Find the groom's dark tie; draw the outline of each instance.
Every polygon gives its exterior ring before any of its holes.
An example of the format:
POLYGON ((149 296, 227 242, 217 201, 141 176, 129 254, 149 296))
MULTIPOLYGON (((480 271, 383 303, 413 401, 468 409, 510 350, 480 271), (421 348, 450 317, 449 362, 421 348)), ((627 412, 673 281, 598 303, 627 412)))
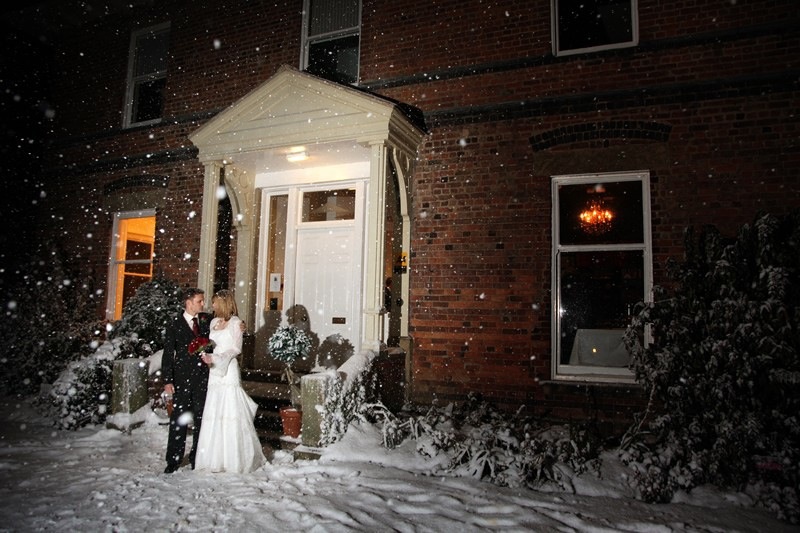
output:
POLYGON ((198 318, 193 316, 192 321, 192 329, 195 336, 199 336, 199 331, 198 318))

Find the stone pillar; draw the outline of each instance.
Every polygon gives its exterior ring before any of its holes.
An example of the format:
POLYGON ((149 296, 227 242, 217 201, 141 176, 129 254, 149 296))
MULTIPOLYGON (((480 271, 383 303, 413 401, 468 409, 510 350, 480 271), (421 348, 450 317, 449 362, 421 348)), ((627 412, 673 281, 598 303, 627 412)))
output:
POLYGON ((112 387, 111 415, 108 420, 108 426, 128 432, 133 427, 142 423, 142 420, 135 420, 130 416, 149 402, 149 398, 147 382, 148 372, 148 363, 146 359, 133 358, 114 361, 112 375, 113 382, 112 387))
POLYGON ((302 429, 301 440, 303 445, 311 447, 318 447, 321 441, 322 433, 322 411, 321 407, 325 401, 327 393, 334 378, 329 371, 304 375, 301 379, 302 413, 302 429))
POLYGON ((213 294, 214 286, 214 276, 218 220, 218 201, 217 192, 220 185, 220 178, 221 164, 215 161, 205 164, 204 184, 201 217, 200 240, 197 286, 205 291, 207 305, 210 306, 210 298, 213 294))
POLYGON ((373 144, 371 148, 370 171, 370 183, 367 200, 365 245, 366 251, 364 283, 363 310, 364 315, 361 348, 376 351, 380 349, 381 341, 382 319, 381 310, 383 306, 385 215, 387 168, 387 147, 382 144, 373 144))

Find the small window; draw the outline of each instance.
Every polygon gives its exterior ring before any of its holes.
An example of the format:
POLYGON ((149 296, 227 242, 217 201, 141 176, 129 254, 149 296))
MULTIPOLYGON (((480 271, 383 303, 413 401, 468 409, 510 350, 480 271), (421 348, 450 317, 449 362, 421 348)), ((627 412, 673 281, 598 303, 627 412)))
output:
POLYGON ((157 26, 136 32, 132 36, 130 53, 128 86, 126 95, 125 126, 130 126, 154 123, 160 121, 163 115, 164 91, 166 84, 168 44, 169 36, 169 24, 157 26))
POLYGON ((602 175, 558 176, 553 179, 553 271, 554 275, 553 292, 556 302, 553 319, 553 365, 555 378, 613 381, 631 379, 630 358, 622 339, 636 303, 649 299, 652 273, 649 216, 649 177, 647 173, 623 173, 602 175))
POLYGON ((154 243, 155 239, 155 215, 148 211, 144 213, 118 213, 115 219, 111 250, 107 318, 111 320, 117 320, 121 318, 124 306, 128 299, 133 296, 140 285, 152 279, 154 243))
POLYGON ((358 79, 360 44, 360 21, 361 5, 359 0, 306 0, 304 14, 304 42, 301 68, 312 74, 341 83, 350 84, 356 83, 358 79))
POLYGON ((334 190, 312 191, 303 193, 301 222, 316 222, 329 221, 352 220, 355 218, 355 205, 356 193, 355 189, 338 189, 334 190))
POLYGON ((638 42, 637 0, 552 0, 553 51, 556 56, 635 46, 638 42))

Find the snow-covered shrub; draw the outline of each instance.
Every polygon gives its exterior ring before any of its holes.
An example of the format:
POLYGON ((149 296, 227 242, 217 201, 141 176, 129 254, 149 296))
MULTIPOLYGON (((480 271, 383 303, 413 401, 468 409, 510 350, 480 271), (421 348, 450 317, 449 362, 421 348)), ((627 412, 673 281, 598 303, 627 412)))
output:
POLYGON ((139 286, 134 295, 125 302, 121 319, 115 323, 109 335, 110 338, 129 339, 129 345, 122 350, 127 353, 132 357, 147 356, 163 348, 165 339, 167 325, 181 312, 184 303, 181 296, 181 289, 174 281, 159 276, 139 286))
POLYGON ((291 325, 285 325, 279 327, 270 337, 268 343, 269 355, 288 366, 294 363, 297 358, 302 358, 307 357, 312 346, 311 340, 308 334, 303 330, 291 325))
POLYGON ((0 392, 29 395, 38 392, 41 385, 51 383, 69 363, 94 350, 106 331, 97 317, 97 303, 91 275, 66 269, 63 251, 55 244, 43 244, 39 250, 20 270, 8 290, 5 317, 0 323, 0 336, 4 342, 3 352, 0 358, 4 370, 0 377, 0 392))
POLYGON ((380 404, 366 404, 359 416, 366 421, 380 424, 385 446, 392 448, 413 439, 417 453, 429 457, 444 455, 449 458, 445 472, 457 476, 471 477, 510 487, 524 486, 534 488, 552 485, 561 490, 573 490, 568 484, 572 474, 599 470, 600 441, 595 432, 583 427, 550 426, 517 413, 511 416, 495 409, 475 395, 470 394, 466 403, 459 406, 449 405, 443 408, 433 406, 421 413, 406 412, 397 417, 380 404))
POLYGON ((374 396, 376 377, 372 370, 371 360, 367 360, 367 364, 345 382, 341 379, 333 379, 328 381, 328 388, 325 392, 325 403, 320 407, 321 419, 321 432, 320 445, 326 446, 339 440, 345 433, 350 423, 361 413, 369 398, 374 396))
POLYGON ((170 280, 158 278, 141 285, 124 306, 122 319, 116 323, 108 335, 109 339, 92 352, 73 362, 60 374, 55 382, 40 395, 39 404, 49 412, 57 426, 63 429, 76 429, 89 424, 105 423, 107 415, 106 409, 110 404, 113 364, 114 360, 135 357, 147 357, 163 347, 166 323, 175 317, 182 308, 178 286, 170 280))
POLYGON ((624 439, 625 459, 634 469, 634 478, 642 498, 652 501, 668 501, 677 489, 688 489, 707 482, 721 487, 741 489, 755 480, 766 487, 759 497, 765 506, 780 509, 781 516, 795 523, 799 518, 797 511, 800 453, 800 393, 800 357, 800 211, 782 217, 762 215, 741 229, 737 237, 727 242, 710 226, 696 238, 691 230, 687 230, 685 262, 669 268, 675 283, 672 291, 656 287, 654 304, 643 305, 626 333, 626 343, 632 354, 632 370, 649 394, 650 402, 624 439), (765 456, 778 468, 766 481, 759 465, 765 456), (653 343, 644 342, 646 328, 652 331, 653 343))
POLYGON ((39 397, 39 405, 53 418, 55 425, 62 429, 72 430, 91 424, 104 423, 108 414, 107 409, 111 403, 113 360, 119 353, 119 342, 110 341, 105 343, 93 354, 71 363, 52 385, 39 397))

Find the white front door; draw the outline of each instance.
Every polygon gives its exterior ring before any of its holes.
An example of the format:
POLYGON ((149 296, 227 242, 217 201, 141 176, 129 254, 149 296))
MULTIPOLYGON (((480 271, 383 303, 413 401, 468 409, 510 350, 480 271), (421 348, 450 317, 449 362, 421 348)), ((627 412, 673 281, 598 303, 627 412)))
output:
POLYGON ((306 308, 310 322, 310 330, 317 334, 321 342, 331 335, 338 334, 354 343, 358 334, 356 305, 360 301, 358 257, 354 226, 350 226, 303 228, 298 230, 296 257, 294 303, 306 308))

